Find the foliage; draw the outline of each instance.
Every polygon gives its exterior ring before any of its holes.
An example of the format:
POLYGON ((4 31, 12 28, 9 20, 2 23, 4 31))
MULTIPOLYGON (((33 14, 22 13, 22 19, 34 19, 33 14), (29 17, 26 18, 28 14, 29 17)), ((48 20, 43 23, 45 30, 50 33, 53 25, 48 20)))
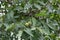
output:
POLYGON ((0 40, 60 40, 60 0, 1 0, 0 5, 0 11, 4 12, 5 14, 4 16, 3 12, 1 17, 0 15, 0 40))

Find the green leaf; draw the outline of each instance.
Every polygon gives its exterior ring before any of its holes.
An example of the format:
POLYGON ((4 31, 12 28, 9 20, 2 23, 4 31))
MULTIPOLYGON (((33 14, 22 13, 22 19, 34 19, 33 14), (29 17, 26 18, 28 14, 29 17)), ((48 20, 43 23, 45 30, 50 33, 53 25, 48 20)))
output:
POLYGON ((38 17, 42 16, 46 16, 47 15, 45 10, 42 10, 42 11, 34 15, 38 17))
POLYGON ((14 18, 14 12, 12 11, 7 14, 7 19, 9 19, 9 20, 13 18, 14 18))
POLYGON ((38 30, 43 34, 49 35, 51 33, 45 29, 39 28, 41 27, 37 27, 37 31, 38 30))
POLYGON ((23 31, 20 30, 17 35, 18 39, 22 40, 21 39, 21 38, 23 31))
POLYGON ((33 17, 32 18, 32 27, 35 27, 36 25, 37 20, 33 17))
POLYGON ((24 30, 27 34, 33 37, 32 31, 30 29, 26 28, 26 30, 24 30))
POLYGON ((15 28, 15 24, 13 23, 7 27, 6 30, 9 31, 13 31, 15 28))

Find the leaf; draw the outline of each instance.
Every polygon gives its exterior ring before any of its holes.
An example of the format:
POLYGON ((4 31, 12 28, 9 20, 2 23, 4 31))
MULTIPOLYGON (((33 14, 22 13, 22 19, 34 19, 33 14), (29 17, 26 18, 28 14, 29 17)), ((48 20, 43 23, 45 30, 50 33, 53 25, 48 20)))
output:
POLYGON ((14 12, 12 11, 7 14, 7 19, 9 19, 9 20, 13 18, 14 16, 14 12))
POLYGON ((18 39, 21 40, 21 38, 23 31, 20 30, 17 35, 18 39))
POLYGON ((53 30, 57 30, 59 26, 56 20, 52 21, 50 19, 50 23, 47 24, 49 28, 51 28, 53 30), (57 25, 58 25, 58 26, 57 27, 57 25))
POLYGON ((44 16, 48 15, 46 14, 46 10, 42 10, 42 11, 34 15, 37 17, 44 16))
POLYGON ((37 4, 34 4, 34 5, 39 11, 41 8, 41 6, 37 4))
POLYGON ((31 30, 26 28, 26 30, 24 30, 27 34, 33 37, 32 31, 31 30))
POLYGON ((38 27, 37 26, 37 30, 39 30, 42 34, 49 35, 50 34, 49 29, 45 29, 38 27))
POLYGON ((36 25, 37 20, 33 17, 32 18, 32 24, 33 22, 32 27, 33 27, 37 26, 36 25))
POLYGON ((13 23, 5 29, 8 31, 9 31, 9 32, 14 30, 15 28, 15 24, 13 23))

